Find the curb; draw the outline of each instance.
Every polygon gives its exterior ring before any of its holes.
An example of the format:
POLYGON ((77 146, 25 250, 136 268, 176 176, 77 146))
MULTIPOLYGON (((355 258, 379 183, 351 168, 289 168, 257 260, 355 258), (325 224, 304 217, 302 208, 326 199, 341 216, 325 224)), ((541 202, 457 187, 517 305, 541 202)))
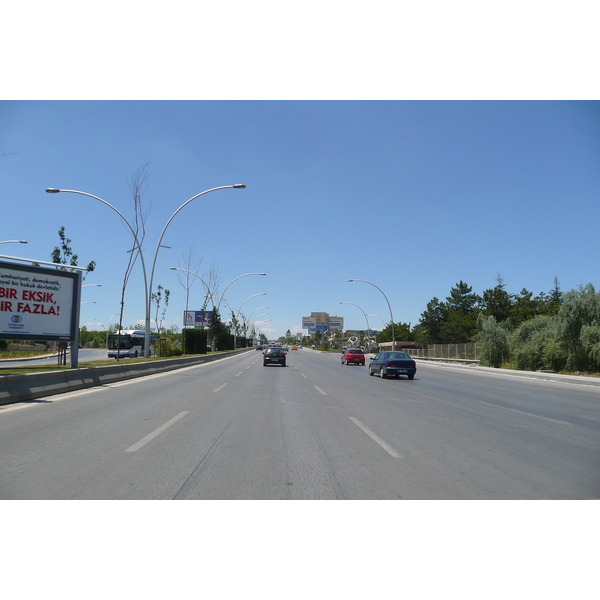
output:
POLYGON ((438 366, 444 368, 452 368, 464 370, 468 370, 472 372, 478 372, 517 377, 567 383, 572 383, 594 387, 600 387, 600 378, 592 377, 588 377, 581 375, 573 375, 544 371, 528 371, 509 369, 505 369, 490 367, 486 367, 474 364, 464 364, 444 362, 432 362, 427 361, 431 365, 438 366))

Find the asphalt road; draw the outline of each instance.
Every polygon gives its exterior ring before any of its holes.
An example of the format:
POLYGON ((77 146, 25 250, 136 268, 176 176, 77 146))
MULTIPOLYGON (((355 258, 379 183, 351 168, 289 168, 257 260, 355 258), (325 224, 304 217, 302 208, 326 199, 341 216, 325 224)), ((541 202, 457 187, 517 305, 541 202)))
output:
POLYGON ((261 352, 253 352, 173 372, 9 406, 0 410, 0 499, 587 499, 600 497, 600 388, 567 379, 560 382, 466 368, 461 369, 419 362, 415 381, 369 377, 367 367, 340 365, 340 355, 290 350, 287 367, 263 367, 261 352))

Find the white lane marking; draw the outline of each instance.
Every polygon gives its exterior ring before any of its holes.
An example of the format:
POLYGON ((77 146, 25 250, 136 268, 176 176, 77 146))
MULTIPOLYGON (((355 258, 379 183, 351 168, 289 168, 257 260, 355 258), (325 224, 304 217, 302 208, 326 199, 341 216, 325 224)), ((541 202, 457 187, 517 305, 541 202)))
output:
POLYGON ((403 458, 393 447, 389 446, 386 442, 367 427, 357 419, 353 417, 349 418, 368 435, 394 458, 403 458))
POLYGON ((306 375, 302 373, 301 372, 301 376, 305 378, 306 378, 306 375))
POLYGON ((243 374, 243 372, 239 372, 239 373, 234 376, 237 377, 238 377, 243 374))
MULTIPOLYGON (((494 408, 506 410, 533 417, 542 419, 564 425, 573 426, 573 424, 569 422, 562 421, 518 410, 513 408, 505 407, 495 404, 479 400, 477 400, 478 403, 485 404, 494 408)), ((429 399, 437 402, 441 402, 451 406, 457 409, 467 411, 472 409, 472 407, 458 405, 439 398, 429 397, 429 399)))
POLYGON ((315 385, 314 387, 323 395, 327 395, 322 389, 315 385))
POLYGON ((484 401, 478 400, 479 403, 485 404, 492 407, 506 410, 529 416, 538 418, 546 420, 552 422, 564 425, 572 426, 572 423, 558 420, 531 413, 526 412, 511 408, 505 407, 491 403, 486 402, 484 401))
POLYGON ((176 422, 188 414, 189 411, 183 411, 175 417, 154 431, 143 438, 135 444, 129 447, 125 452, 134 452, 138 450, 167 429, 176 422))
POLYGON ((213 391, 214 393, 218 392, 228 385, 228 382, 223 384, 214 390, 213 391))

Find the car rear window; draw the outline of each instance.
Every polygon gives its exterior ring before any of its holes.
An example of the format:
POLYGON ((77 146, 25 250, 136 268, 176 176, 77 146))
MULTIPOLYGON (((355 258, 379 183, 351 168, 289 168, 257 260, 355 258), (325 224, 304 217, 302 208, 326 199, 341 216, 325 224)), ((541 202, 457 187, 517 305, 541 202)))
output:
POLYGON ((351 349, 350 348, 349 353, 358 354, 362 354, 362 351, 359 349, 351 349))

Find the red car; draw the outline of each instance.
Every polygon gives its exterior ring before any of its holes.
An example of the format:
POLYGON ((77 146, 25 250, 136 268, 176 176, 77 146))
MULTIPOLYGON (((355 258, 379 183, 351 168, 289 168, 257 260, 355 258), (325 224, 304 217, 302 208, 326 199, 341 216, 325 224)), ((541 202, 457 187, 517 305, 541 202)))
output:
POLYGON ((342 365, 345 364, 358 364, 364 366, 365 364, 365 358, 364 354, 360 348, 348 348, 343 355, 342 353, 341 361, 342 365))

